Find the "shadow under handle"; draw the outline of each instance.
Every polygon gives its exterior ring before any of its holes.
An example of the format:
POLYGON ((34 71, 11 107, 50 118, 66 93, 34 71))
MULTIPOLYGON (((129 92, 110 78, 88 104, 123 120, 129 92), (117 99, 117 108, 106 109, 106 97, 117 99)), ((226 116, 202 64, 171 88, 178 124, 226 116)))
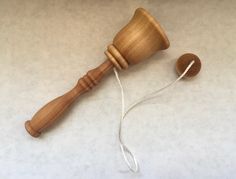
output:
POLYGON ((106 61, 96 68, 87 72, 87 74, 81 78, 79 80, 75 87, 71 90, 65 94, 55 99, 48 103, 44 106, 34 115, 32 119, 25 122, 25 127, 29 134, 34 137, 38 137, 41 133, 44 130, 53 124, 69 107, 79 96, 86 92, 90 90, 96 85, 97 85, 102 78, 106 74, 111 71, 112 67, 113 69, 113 65, 110 60, 106 60, 106 61))

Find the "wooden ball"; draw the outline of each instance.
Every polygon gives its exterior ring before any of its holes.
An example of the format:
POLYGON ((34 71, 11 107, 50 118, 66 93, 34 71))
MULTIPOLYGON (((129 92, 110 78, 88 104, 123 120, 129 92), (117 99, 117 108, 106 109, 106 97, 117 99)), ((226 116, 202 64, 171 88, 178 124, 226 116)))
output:
POLYGON ((201 68, 201 62, 198 56, 195 55, 191 53, 187 53, 183 55, 179 57, 179 58, 176 63, 176 70, 179 75, 181 75, 192 61, 194 61, 194 63, 185 75, 184 77, 190 78, 196 76, 199 72, 201 68))

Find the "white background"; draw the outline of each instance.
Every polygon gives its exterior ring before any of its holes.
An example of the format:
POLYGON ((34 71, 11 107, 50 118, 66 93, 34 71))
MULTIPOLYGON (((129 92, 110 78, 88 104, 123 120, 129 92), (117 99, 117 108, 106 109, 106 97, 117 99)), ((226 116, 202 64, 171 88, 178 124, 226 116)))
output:
POLYGON ((29 178, 42 179, 69 179, 78 178, 82 179, 125 178, 145 178, 149 179, 162 178, 236 178, 236 1, 203 0, 193 1, 180 0, 174 1, 107 1, 46 0, 39 1, 33 0, 0 0, 0 138, 0 178, 5 179, 29 178), (118 85, 112 73, 95 89, 78 100, 72 108, 54 128, 42 134, 40 138, 33 138, 24 130, 24 122, 32 117, 35 112, 47 102, 71 89, 76 83, 78 79, 90 69, 95 67, 105 60, 104 51, 115 35, 129 20, 137 7, 144 7, 159 20, 166 32, 171 44, 170 49, 158 53, 149 60, 120 73, 120 76, 125 88, 127 103, 131 103, 136 99, 163 86, 177 77, 174 68, 176 59, 184 53, 189 52, 197 54, 202 59, 202 71, 195 79, 182 81, 154 100, 137 108, 129 114, 124 127, 124 139, 136 156, 140 164, 141 171, 138 175, 126 172, 126 166, 120 153, 117 139, 120 110, 120 95, 118 85))

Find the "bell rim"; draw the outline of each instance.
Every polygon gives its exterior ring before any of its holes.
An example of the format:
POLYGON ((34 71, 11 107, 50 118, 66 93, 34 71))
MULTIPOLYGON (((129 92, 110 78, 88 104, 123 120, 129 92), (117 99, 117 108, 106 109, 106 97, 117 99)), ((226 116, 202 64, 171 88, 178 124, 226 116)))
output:
POLYGON ((159 22, 146 10, 145 9, 140 7, 141 8, 136 9, 136 12, 140 12, 141 13, 145 16, 147 17, 150 22, 151 23, 152 23, 155 28, 156 26, 156 29, 160 34, 162 38, 164 46, 163 44, 164 49, 163 47, 162 50, 167 49, 170 45, 169 39, 168 38, 164 30, 161 26, 159 22))

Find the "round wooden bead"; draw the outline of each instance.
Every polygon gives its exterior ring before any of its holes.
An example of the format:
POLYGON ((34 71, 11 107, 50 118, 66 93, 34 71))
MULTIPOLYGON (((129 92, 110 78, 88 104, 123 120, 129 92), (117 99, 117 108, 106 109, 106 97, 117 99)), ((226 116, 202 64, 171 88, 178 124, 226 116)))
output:
POLYGON ((179 58, 176 63, 176 70, 179 75, 181 75, 192 61, 194 61, 194 63, 185 75, 184 77, 188 77, 188 78, 196 76, 199 72, 201 68, 201 62, 198 56, 195 55, 191 53, 187 53, 183 55, 179 57, 179 58))

